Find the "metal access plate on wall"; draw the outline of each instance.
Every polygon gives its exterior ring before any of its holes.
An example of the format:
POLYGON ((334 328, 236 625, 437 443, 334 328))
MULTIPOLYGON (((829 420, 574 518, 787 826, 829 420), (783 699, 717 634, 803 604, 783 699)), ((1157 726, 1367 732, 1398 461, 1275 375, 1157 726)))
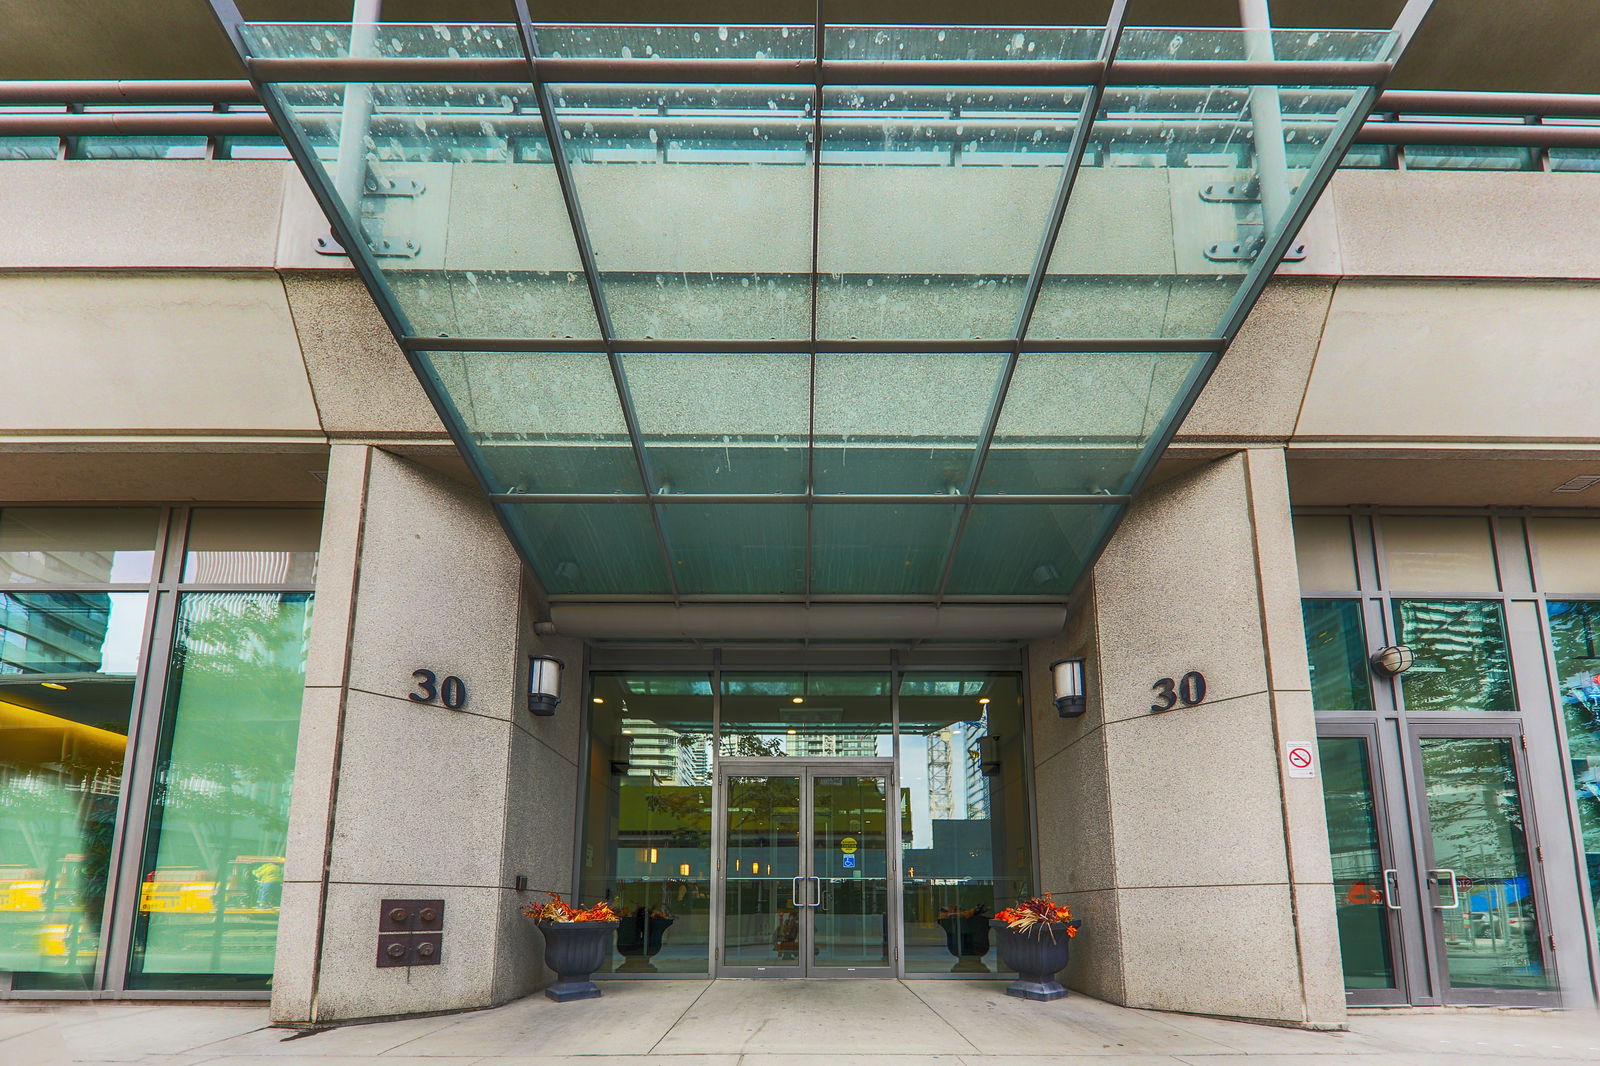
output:
POLYGON ((386 899, 380 901, 379 933, 376 967, 406 967, 439 964, 442 954, 442 931, 444 900, 386 899))

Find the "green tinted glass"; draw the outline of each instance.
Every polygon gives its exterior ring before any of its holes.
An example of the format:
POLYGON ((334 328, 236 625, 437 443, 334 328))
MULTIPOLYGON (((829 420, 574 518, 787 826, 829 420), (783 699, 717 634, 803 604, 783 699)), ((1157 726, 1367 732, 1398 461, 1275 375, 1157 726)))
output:
POLYGON ((1395 988, 1395 976, 1390 935, 1387 893, 1394 887, 1385 878, 1378 838, 1367 740, 1360 737, 1322 737, 1319 742, 1324 798, 1331 854, 1341 957, 1346 989, 1395 988))
POLYGON ((1441 601, 1395 600, 1393 607, 1398 641, 1414 650, 1415 663, 1400 679, 1406 709, 1412 711, 1517 711, 1502 606, 1498 601, 1441 601))
POLYGON ((710 676, 701 674, 596 673, 592 676, 588 736, 590 769, 583 818, 579 897, 585 902, 609 900, 620 918, 614 945, 602 970, 621 972, 706 973, 709 957, 711 902, 711 829, 712 701, 710 676))
MULTIPOLYGON (((520 80, 501 83, 287 83, 268 88, 320 168, 334 204, 359 230, 394 301, 413 335, 542 338, 599 337, 598 326, 531 83, 520 80), (347 116, 362 123, 358 158, 342 158, 340 133, 347 116)), ((277 57, 504 58, 523 54, 514 25, 388 24, 382 25, 253 24, 241 28, 252 55, 277 57)))
POLYGON ((1313 705, 1316 710, 1372 710, 1372 700, 1367 651, 1363 625, 1361 601, 1356 600, 1303 600, 1302 611, 1310 670, 1313 705))
POLYGON ((311 594, 239 593, 189 593, 181 597, 156 772, 160 786, 153 797, 142 868, 139 913, 128 982, 138 988, 260 989, 270 987, 282 893, 289 806, 297 745, 311 607, 311 594))
POLYGON ((880 594, 932 596, 938 592, 960 508, 958 504, 830 504, 814 506, 812 514, 813 538, 812 556, 813 592, 817 594, 880 594))
POLYGON ((1057 596, 1069 592, 1105 530, 1121 511, 1116 505, 977 504, 973 507, 956 552, 947 590, 950 595, 995 594, 1018 596, 1057 596))
POLYGON ((501 511, 525 558, 537 561, 538 571, 547 593, 559 594, 581 591, 591 593, 667 593, 669 589, 659 543, 647 504, 519 503, 503 505, 501 511))
POLYGON ((601 354, 433 352, 419 355, 441 386, 452 413, 475 445, 490 478, 492 491, 528 493, 640 493, 643 489, 608 359, 601 354))
POLYGON ((1138 462, 1152 438, 1169 420, 1172 406, 1203 357, 1192 354, 1115 353, 1025 354, 1019 357, 978 489, 983 493, 1030 494, 1069 493, 1123 493, 1128 490, 1138 462))
POLYGON ((800 493, 805 492, 810 389, 810 359, 807 355, 657 354, 624 356, 622 360, 656 493, 800 493))
POLYGON ((8 971, 12 988, 91 989, 102 942, 102 922, 136 681, 138 677, 148 596, 144 593, 60 592, 0 595, 0 969, 8 971))
POLYGON ((552 86, 578 200, 583 211, 615 334, 627 338, 729 339, 809 337, 812 181, 808 158, 811 91, 801 86, 689 85, 653 86, 552 86))
POLYGON ((964 490, 1006 358, 998 353, 942 353, 938 354, 820 354, 816 355, 814 409, 816 492, 822 493, 944 494, 964 490))
POLYGON ((1596 918, 1600 921, 1600 642, 1600 601, 1550 601, 1547 606, 1563 716, 1566 729, 1568 763, 1586 861, 1589 893, 1596 918))
POLYGON ((806 508, 801 504, 675 504, 660 507, 663 529, 668 545, 674 576, 680 592, 694 594, 721 594, 802 593, 805 584, 806 508))
POLYGON ((1420 743, 1434 869, 1429 871, 1429 905, 1437 909, 1442 929, 1448 983, 1453 987, 1547 989, 1556 987, 1555 975, 1546 968, 1540 915, 1536 902, 1514 741, 1507 737, 1423 737, 1420 743))

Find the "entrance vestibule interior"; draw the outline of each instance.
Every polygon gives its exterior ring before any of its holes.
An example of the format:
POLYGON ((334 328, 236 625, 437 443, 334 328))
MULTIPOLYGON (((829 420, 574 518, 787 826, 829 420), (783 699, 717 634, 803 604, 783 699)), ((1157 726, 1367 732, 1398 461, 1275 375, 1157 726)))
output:
POLYGON ((609 900, 621 917, 615 954, 605 967, 613 974, 822 977, 878 977, 999 972, 987 925, 991 915, 1037 886, 1021 656, 1015 648, 986 648, 968 653, 969 666, 903 666, 884 653, 828 669, 735 668, 715 661, 708 668, 590 669, 578 898, 609 900))

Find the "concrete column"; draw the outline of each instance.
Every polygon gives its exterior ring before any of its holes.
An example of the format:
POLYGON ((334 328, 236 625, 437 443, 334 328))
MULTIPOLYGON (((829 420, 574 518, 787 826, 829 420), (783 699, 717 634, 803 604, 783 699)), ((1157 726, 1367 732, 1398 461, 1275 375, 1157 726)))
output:
POLYGON ((565 887, 570 881, 581 677, 576 643, 536 639, 521 565, 480 492, 380 449, 336 444, 330 464, 328 500, 294 794, 273 1014, 278 1021, 326 1022, 486 1006, 526 993, 545 981, 534 933, 516 911, 529 896, 514 889, 516 875, 527 875, 530 887, 565 887), (380 899, 427 898, 446 901, 441 964, 409 969, 375 967, 380 899), (537 646, 570 659, 566 698, 555 718, 533 719, 526 711, 527 655, 537 646), (467 686, 467 702, 459 710, 409 699, 417 669, 459 677, 467 686))
POLYGON ((1061 638, 1031 648, 1043 881, 1088 919, 1068 977, 1082 990, 1132 1006, 1251 1018, 1314 1027, 1342 1025, 1344 1006, 1320 781, 1287 777, 1281 759, 1285 742, 1315 740, 1282 449, 1242 450, 1144 492, 1094 570, 1077 621, 1061 638), (1056 718, 1044 666, 1063 652, 1089 657, 1089 713, 1074 722, 1056 718), (1203 672, 1209 687, 1204 703, 1155 714, 1153 682, 1192 670, 1203 672))

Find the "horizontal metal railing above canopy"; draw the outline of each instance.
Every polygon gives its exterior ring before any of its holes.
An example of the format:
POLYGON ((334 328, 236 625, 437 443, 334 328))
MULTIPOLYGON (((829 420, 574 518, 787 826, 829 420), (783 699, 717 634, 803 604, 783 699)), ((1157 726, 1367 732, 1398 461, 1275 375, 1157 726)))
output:
MULTIPOLYGON (((258 103, 258 96, 246 81, 0 81, 0 136, 54 138, 136 136, 274 137, 278 132, 264 111, 233 109, 258 103), (128 104, 129 110, 81 110, 128 104), (5 110, 62 106, 62 111, 5 110)), ((1357 144, 1540 148, 1600 148, 1600 95, 1407 91, 1383 92, 1373 112, 1354 138, 1357 144)), ((599 119, 624 136, 633 126, 680 127, 684 135, 709 132, 719 122, 735 121, 717 116, 620 114, 599 119)), ((518 122, 536 131, 539 117, 491 111, 470 120, 506 123, 514 133, 518 122)), ((954 128, 961 120, 918 116, 906 118, 937 135, 941 121, 954 128)), ((1134 119, 1118 123, 1118 130, 1136 136, 1145 125, 1156 131, 1159 121, 1134 119)), ((1042 115, 1038 123, 1042 131, 1060 122, 1042 115)), ((1005 120, 1011 126, 1022 120, 1013 112, 1005 120)), ((1218 119, 1219 131, 1237 124, 1218 119)), ((1280 90, 1291 102, 1297 90, 1280 90)))

